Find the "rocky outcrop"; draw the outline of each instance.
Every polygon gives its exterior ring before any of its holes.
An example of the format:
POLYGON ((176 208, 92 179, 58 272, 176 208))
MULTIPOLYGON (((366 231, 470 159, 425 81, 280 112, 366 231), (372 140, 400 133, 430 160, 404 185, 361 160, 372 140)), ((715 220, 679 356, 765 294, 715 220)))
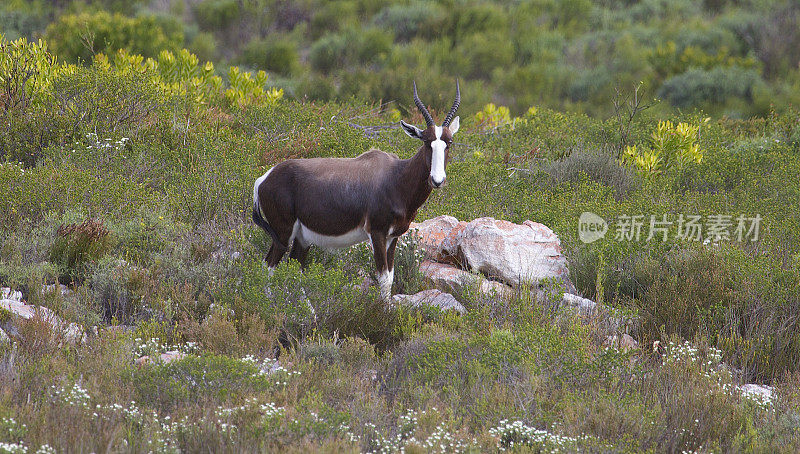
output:
POLYGON ((436 288, 453 293, 463 293, 468 289, 474 289, 487 296, 508 294, 514 290, 512 288, 499 282, 489 280, 479 274, 472 273, 462 270, 451 265, 429 261, 424 261, 420 266, 420 270, 424 277, 433 284, 436 288))
POLYGON ((443 290, 461 291, 465 283, 482 287, 486 290, 501 292, 510 287, 516 287, 523 283, 538 285, 543 282, 562 282, 569 293, 574 293, 574 287, 569 279, 567 261, 561 252, 560 240, 547 226, 527 220, 520 225, 488 217, 480 218, 465 223, 451 216, 439 216, 411 226, 411 230, 420 237, 420 246, 430 260, 425 263, 421 272, 443 290), (485 276, 490 280, 480 280, 474 277, 480 274, 485 276))
POLYGON ((542 224, 526 221, 521 225, 491 218, 479 218, 468 223, 453 236, 452 240, 442 245, 442 255, 460 264, 467 269, 484 274, 513 286, 517 286, 525 282, 536 284, 546 279, 569 282, 569 273, 566 259, 561 252, 560 241, 552 231, 542 224))
POLYGON ((4 292, 15 299, 0 299, 0 310, 8 311, 6 315, 0 318, 0 327, 11 336, 18 337, 20 334, 20 329, 21 323, 24 323, 38 316, 55 331, 64 335, 64 339, 69 342, 80 342, 85 339, 85 335, 82 329, 77 325, 73 323, 67 323, 49 309, 45 307, 26 304, 21 298, 20 292, 4 292))
POLYGON ((392 297, 397 303, 412 307, 430 306, 438 308, 443 311, 452 310, 464 314, 466 310, 463 305, 456 300, 451 294, 434 289, 430 289, 411 295, 397 294, 392 297))
POLYGON ((422 223, 412 223, 410 226, 410 232, 418 234, 420 248, 428 258, 435 260, 439 260, 442 243, 450 233, 460 222, 453 216, 444 215, 423 221, 422 223))

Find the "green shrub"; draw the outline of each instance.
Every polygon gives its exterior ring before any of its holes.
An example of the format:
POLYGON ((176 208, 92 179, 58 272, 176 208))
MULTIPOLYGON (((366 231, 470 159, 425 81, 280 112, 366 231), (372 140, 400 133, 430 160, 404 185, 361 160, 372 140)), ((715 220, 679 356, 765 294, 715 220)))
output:
POLYGON ((218 46, 217 41, 213 34, 208 32, 199 32, 192 40, 188 47, 193 54, 197 55, 198 59, 202 61, 215 61, 218 57, 218 46))
POLYGON ((110 70, 99 65, 83 70, 66 72, 53 80, 54 106, 65 114, 53 120, 53 126, 59 134, 56 144, 76 143, 86 141, 88 146, 100 151, 108 147, 101 142, 113 135, 113 131, 124 129, 129 134, 126 140, 136 136, 135 132, 149 119, 153 119, 164 105, 163 98, 146 77, 134 72, 122 73, 110 70))
POLYGON ((283 97, 283 89, 269 88, 266 86, 268 77, 264 71, 258 71, 254 76, 249 72, 241 72, 238 67, 234 66, 229 68, 228 77, 230 88, 226 89, 224 93, 225 97, 230 103, 242 106, 250 104, 274 104, 283 97))
POLYGON ((47 43, 41 40, 35 42, 22 38, 12 41, 7 40, 0 34, 0 78, 3 82, 0 94, 0 102, 4 111, 8 111, 20 107, 27 107, 32 103, 38 103, 46 99, 52 78, 58 73, 59 68, 54 57, 48 50, 47 43))
POLYGON ((493 71, 497 68, 506 68, 510 66, 513 60, 514 52, 513 44, 504 38, 496 32, 474 33, 458 43, 456 51, 459 55, 460 64, 467 69, 469 77, 487 80, 491 79, 493 71))
POLYGON ((359 64, 366 65, 380 63, 387 59, 391 53, 393 44, 392 37, 389 33, 378 28, 368 28, 356 34, 350 34, 349 38, 355 38, 355 59, 359 64))
POLYGON ((555 184, 577 183, 585 176, 594 181, 614 189, 615 194, 618 199, 625 198, 639 186, 634 174, 627 168, 622 165, 608 153, 599 151, 576 151, 561 159, 552 162, 543 167, 543 171, 548 174, 555 184))
POLYGON ((0 29, 7 40, 15 40, 22 37, 32 39, 34 35, 42 32, 50 21, 49 13, 48 9, 39 4, 39 5, 22 0, 9 0, 0 7, 0 29))
POLYGON ((299 99, 306 97, 310 100, 315 100, 325 102, 333 100, 337 93, 337 88, 333 80, 330 77, 309 75, 300 80, 296 89, 295 97, 299 99))
POLYGON ((133 389, 136 402, 145 405, 155 406, 168 412, 179 406, 214 403, 221 404, 235 399, 242 394, 264 392, 274 387, 274 379, 263 373, 254 362, 221 356, 207 354, 202 356, 190 356, 178 361, 138 368, 129 376, 123 378, 133 389))
POLYGON ((235 20, 240 16, 239 3, 235 0, 204 0, 195 4, 193 10, 197 22, 203 30, 210 31, 222 30, 232 25, 235 20))
POLYGON ((336 33, 357 23, 359 19, 357 2, 344 0, 345 1, 325 2, 314 13, 309 24, 309 30, 312 35, 312 39, 317 39, 327 32, 331 32, 336 33))
POLYGON ((145 58, 140 55, 132 54, 123 49, 109 56, 100 53, 95 57, 96 67, 107 71, 116 70, 117 79, 128 77, 139 78, 149 82, 170 95, 189 95, 199 101, 203 101, 219 96, 223 87, 221 78, 216 74, 212 62, 201 63, 197 56, 185 49, 175 53, 168 50, 161 51, 156 58, 145 58))
POLYGON ((162 50, 177 51, 183 44, 183 31, 178 22, 166 22, 154 16, 141 16, 134 18, 129 18, 117 13, 111 14, 104 11, 93 13, 65 14, 47 27, 46 38, 51 44, 54 53, 68 62, 79 62, 88 63, 92 61, 95 53, 113 53, 120 49, 125 49, 134 54, 140 54, 146 57, 156 57, 162 50))
POLYGON ((241 57, 241 62, 247 65, 289 76, 296 73, 299 69, 299 59, 296 45, 288 39, 272 38, 267 39, 258 39, 251 41, 244 47, 241 57))
POLYGON ((752 100, 754 89, 762 82, 757 72, 751 69, 746 69, 735 67, 723 68, 718 67, 711 70, 691 69, 681 74, 669 78, 659 89, 657 94, 668 101, 674 106, 679 108, 702 107, 710 103, 723 103, 734 98, 740 98, 748 101, 752 100))
POLYGON ((392 30, 397 41, 406 42, 417 36, 434 36, 441 27, 445 17, 444 9, 434 3, 416 1, 406 5, 396 5, 388 6, 379 12, 374 18, 374 23, 380 27, 392 30))
POLYGON ((133 295, 129 285, 130 278, 129 273, 131 269, 125 261, 112 259, 101 261, 91 278, 93 298, 106 323, 130 324, 135 321, 135 316, 141 312, 140 301, 133 295))
POLYGON ((770 259, 750 256, 726 245, 719 249, 685 248, 677 249, 665 257, 660 266, 652 268, 642 276, 651 283, 634 303, 641 318, 641 340, 647 344, 666 335, 677 334, 686 339, 699 338, 721 349, 730 363, 740 368, 748 381, 756 380, 767 381, 795 371, 800 363, 800 341, 795 334, 798 328, 794 314, 800 312, 800 300, 789 290, 797 284, 798 276, 796 272, 783 270, 770 259))
POLYGON ((343 58, 348 44, 343 36, 336 34, 328 34, 312 44, 308 58, 312 68, 323 73, 328 73, 340 67, 343 63, 343 58))
POLYGON ((508 16, 501 5, 489 3, 476 3, 455 8, 451 11, 449 35, 456 41, 460 41, 475 33, 491 32, 508 28, 508 16))

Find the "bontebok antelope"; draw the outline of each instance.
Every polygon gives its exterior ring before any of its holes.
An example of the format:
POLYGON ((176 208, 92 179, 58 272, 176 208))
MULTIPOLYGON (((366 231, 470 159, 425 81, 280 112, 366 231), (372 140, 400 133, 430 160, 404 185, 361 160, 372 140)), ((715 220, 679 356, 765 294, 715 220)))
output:
POLYGON ((402 160, 392 154, 372 149, 354 158, 319 158, 287 160, 273 167, 255 181, 253 192, 253 221, 272 236, 272 245, 266 260, 271 273, 291 245, 290 256, 304 265, 309 247, 315 245, 324 248, 344 248, 367 240, 371 241, 381 294, 385 299, 390 296, 394 273, 393 264, 397 238, 407 231, 419 208, 430 195, 432 188, 439 188, 445 183, 449 149, 459 126, 459 116, 454 116, 460 102, 460 90, 456 80, 456 98, 441 126, 436 126, 431 115, 418 96, 415 82, 413 86, 413 97, 427 124, 424 130, 401 120, 401 126, 407 135, 421 140, 423 144, 412 158, 402 160))

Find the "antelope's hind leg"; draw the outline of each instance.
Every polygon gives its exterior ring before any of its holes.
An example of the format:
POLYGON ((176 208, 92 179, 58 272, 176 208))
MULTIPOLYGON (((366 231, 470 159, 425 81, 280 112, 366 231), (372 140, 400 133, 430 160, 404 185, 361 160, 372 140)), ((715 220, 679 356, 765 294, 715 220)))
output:
POLYGON ((291 250, 289 257, 296 260, 300 263, 301 269, 306 269, 307 256, 310 246, 302 244, 302 242, 299 238, 295 238, 291 250))
POLYGON ((287 251, 289 242, 292 240, 293 229, 274 229, 275 231, 275 235, 272 235, 272 244, 269 253, 267 254, 266 261, 272 275, 272 270, 278 265, 287 251))
POLYGON ((369 236, 371 236, 374 258, 376 266, 377 275, 381 296, 387 301, 391 299, 391 292, 393 277, 393 270, 390 271, 387 260, 387 240, 386 235, 378 233, 374 233, 369 236))
POLYGON ((266 257, 266 261, 271 275, 273 270, 277 266, 285 254, 287 250, 287 248, 279 244, 273 239, 272 245, 269 252, 266 257))

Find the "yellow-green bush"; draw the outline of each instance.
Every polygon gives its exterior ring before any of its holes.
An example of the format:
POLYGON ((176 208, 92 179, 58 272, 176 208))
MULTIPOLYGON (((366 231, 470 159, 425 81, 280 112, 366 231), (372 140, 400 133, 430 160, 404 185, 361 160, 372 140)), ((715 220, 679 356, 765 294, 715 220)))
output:
POLYGON ((624 161, 646 175, 662 173, 673 168, 681 168, 690 163, 700 163, 704 157, 698 142, 700 126, 681 122, 676 125, 668 120, 659 122, 657 127, 650 137, 649 147, 627 146, 622 156, 624 161))
POLYGON ((184 37, 182 27, 171 23, 162 23, 156 16, 147 15, 131 18, 118 13, 112 14, 102 10, 94 13, 85 12, 76 14, 64 14, 49 26, 45 35, 52 47, 54 53, 66 61, 89 63, 93 60, 95 53, 111 53, 123 48, 134 54, 141 54, 147 57, 154 57, 163 50, 178 51, 183 44, 184 37))

